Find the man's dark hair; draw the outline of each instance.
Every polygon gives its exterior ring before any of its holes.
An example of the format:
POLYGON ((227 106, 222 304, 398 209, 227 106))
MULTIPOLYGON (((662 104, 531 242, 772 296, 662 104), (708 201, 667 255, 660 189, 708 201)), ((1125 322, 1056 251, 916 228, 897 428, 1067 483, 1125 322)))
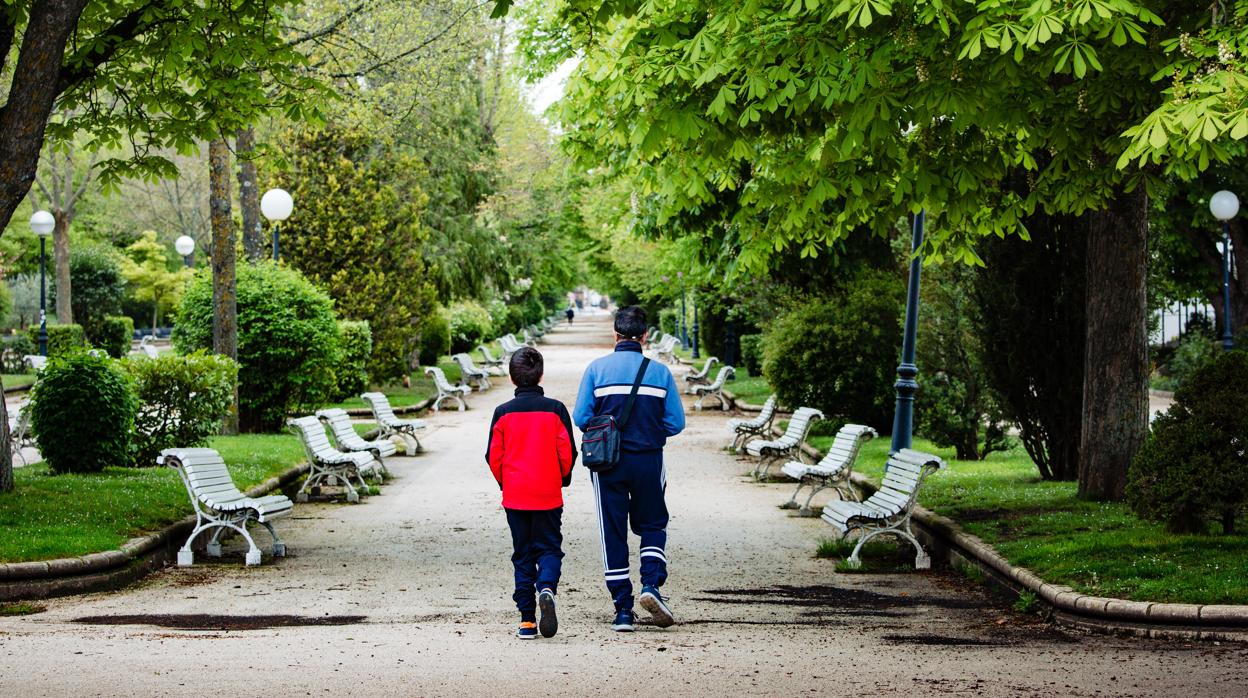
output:
POLYGON ((538 385, 543 375, 544 369, 544 360, 540 352, 530 347, 523 347, 512 355, 509 365, 509 371, 512 382, 518 387, 532 387, 538 385))
POLYGON ((647 329, 647 319, 645 311, 640 306, 630 306, 617 310, 614 321, 614 332, 624 339, 639 340, 647 329))

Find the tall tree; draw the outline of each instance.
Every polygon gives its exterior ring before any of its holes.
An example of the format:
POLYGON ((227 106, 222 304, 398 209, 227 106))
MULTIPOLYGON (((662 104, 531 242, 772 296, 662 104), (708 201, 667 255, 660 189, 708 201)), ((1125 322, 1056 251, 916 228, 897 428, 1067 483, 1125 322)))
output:
MULTIPOLYGON (((230 155, 228 143, 222 138, 216 138, 209 143, 210 198, 213 238, 213 252, 211 265, 213 282, 213 351, 237 361, 237 299, 236 276, 236 237, 231 213, 230 174, 230 155)), ((236 434, 238 429, 238 403, 236 390, 233 405, 224 422, 223 433, 236 434)))
POLYGON ((55 312, 60 323, 74 323, 72 308, 72 285, 70 273, 70 229, 77 211, 77 205, 92 181, 92 169, 97 159, 97 153, 81 154, 73 142, 57 147, 46 147, 36 178, 38 198, 32 193, 35 208, 47 208, 54 217, 55 222, 52 235, 55 277, 57 290, 55 312))
MULTIPOLYGON (((1065 3, 1031 0, 976 3, 873 0, 833 3, 704 0, 677 4, 564 0, 526 20, 546 48, 529 51, 544 66, 579 51, 584 57, 569 83, 563 110, 565 140, 587 164, 631 179, 658 231, 676 220, 718 254, 735 258, 742 273, 761 268, 779 250, 792 248, 811 258, 854 230, 883 230, 907 210, 928 209, 934 219, 926 255, 975 262, 978 237, 1024 232, 1022 221, 1033 213, 1086 216, 1097 233, 1089 243, 1087 367, 1083 460, 1082 496, 1097 499, 1117 497, 1145 428, 1144 387, 1147 359, 1144 341, 1146 185, 1156 183, 1155 153, 1134 148, 1174 114, 1156 111, 1172 100, 1180 111, 1184 100, 1159 93, 1153 79, 1169 60, 1159 49, 1208 24, 1207 4, 1090 0, 1065 3), (1025 171, 1031 184, 1024 193, 1001 192, 1001 185, 1017 167, 1025 171), (1106 340, 1128 320, 1133 328, 1127 341, 1106 340)), ((1188 128, 1167 132, 1159 134, 1167 146, 1191 135, 1188 128)), ((1194 169, 1200 158, 1183 154, 1194 169)))

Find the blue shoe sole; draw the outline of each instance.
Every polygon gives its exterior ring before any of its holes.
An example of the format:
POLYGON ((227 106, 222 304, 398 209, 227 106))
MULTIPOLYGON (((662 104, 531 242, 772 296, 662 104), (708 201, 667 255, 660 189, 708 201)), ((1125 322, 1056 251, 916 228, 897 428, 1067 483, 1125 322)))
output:
POLYGON ((542 636, 546 638, 554 637, 557 631, 558 625, 555 602, 553 594, 543 593, 538 598, 540 613, 539 630, 542 636))

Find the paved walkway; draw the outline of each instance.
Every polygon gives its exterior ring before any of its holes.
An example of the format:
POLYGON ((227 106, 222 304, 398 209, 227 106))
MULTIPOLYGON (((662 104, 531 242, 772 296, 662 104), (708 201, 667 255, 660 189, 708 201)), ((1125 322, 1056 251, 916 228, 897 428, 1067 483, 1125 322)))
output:
MULTIPOLYGON (((0 619, 0 696, 150 696, 192 692, 280 695, 667 695, 908 695, 960 694, 1014 696, 1240 696, 1248 694, 1248 651, 1241 647, 1070 636, 990 604, 969 581, 947 574, 839 575, 811 554, 828 529, 818 520, 789 518, 774 506, 788 495, 788 485, 755 485, 742 477, 748 466, 721 450, 728 440, 721 413, 692 414, 686 431, 668 449, 671 579, 666 588, 681 624, 666 630, 643 626, 631 636, 610 632, 611 607, 601 577, 598 536, 588 479, 579 468, 566 495, 564 579, 559 597, 561 630, 555 639, 520 642, 512 636, 516 618, 510 599, 509 540, 496 486, 482 460, 489 415, 511 392, 499 387, 471 397, 472 410, 433 415, 426 456, 394 459, 395 482, 360 505, 304 504, 281 526, 292 556, 243 570, 237 540, 226 563, 167 570, 124 592, 50 601, 42 615, 0 619)), ((608 325, 581 320, 552 334, 545 345, 548 393, 570 403, 585 363, 609 348, 608 325)))

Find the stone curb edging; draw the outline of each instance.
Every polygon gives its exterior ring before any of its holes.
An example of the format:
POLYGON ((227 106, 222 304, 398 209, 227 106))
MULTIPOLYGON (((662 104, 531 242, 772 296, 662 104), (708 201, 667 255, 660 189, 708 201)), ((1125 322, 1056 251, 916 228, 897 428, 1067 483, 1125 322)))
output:
MULTIPOLYGON (((40 561, 0 564, 0 601, 39 598, 89 592, 112 588, 135 580, 152 570, 162 567, 180 545, 182 539, 195 525, 195 515, 190 515, 158 531, 129 540, 118 549, 75 557, 40 561)), ((250 488, 245 494, 250 497, 264 496, 308 472, 308 463, 301 463, 250 488)))
MULTIPOLYGON (((1133 601, 1082 594, 1070 587, 1046 582, 1030 570, 1012 565, 990 545, 961 529, 954 520, 916 505, 912 519, 934 556, 938 554, 951 561, 955 557, 974 565, 1005 586, 1015 596, 1028 592, 1053 609, 1055 620, 1064 625, 1094 632, 1188 640, 1211 640, 1248 641, 1248 605, 1160 603, 1133 601)), ((863 475, 853 472, 850 480, 859 489, 868 493, 875 491, 876 485, 863 475)), ((814 459, 822 455, 808 444, 802 443, 802 450, 814 459)), ((779 435, 780 431, 773 427, 773 433, 779 435)))

